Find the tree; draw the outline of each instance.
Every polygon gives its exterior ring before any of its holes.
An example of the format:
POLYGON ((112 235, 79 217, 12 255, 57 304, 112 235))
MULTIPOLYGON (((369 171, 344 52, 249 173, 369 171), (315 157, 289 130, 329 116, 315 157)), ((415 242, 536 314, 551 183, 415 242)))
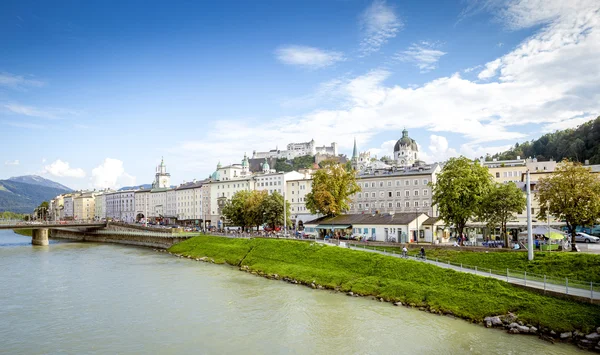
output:
POLYGON ((565 161, 558 165, 554 173, 539 180, 537 186, 537 198, 540 206, 538 218, 544 219, 551 215, 560 220, 564 220, 571 236, 572 251, 576 251, 576 227, 593 224, 600 218, 600 178, 592 174, 589 168, 569 161, 565 161))
POLYGON ((254 226, 259 227, 263 222, 263 201, 267 195, 267 191, 249 191, 243 190, 235 193, 231 199, 226 202, 223 208, 223 215, 233 224, 241 227, 245 230, 247 227, 254 226))
POLYGON ((438 176, 435 184, 430 183, 433 188, 432 205, 438 207, 439 216, 447 223, 454 224, 460 236, 463 232, 464 228, 468 220, 474 217, 481 215, 482 207, 482 202, 492 185, 492 178, 487 169, 479 164, 461 156, 458 158, 452 158, 446 163, 438 176))
POLYGON ((274 168, 277 171, 288 172, 293 171, 293 167, 289 164, 287 162, 285 158, 278 158, 276 161, 274 168))
POLYGON ((499 225, 501 230, 501 234, 503 238, 505 247, 508 247, 508 237, 506 229, 507 223, 515 218, 515 213, 521 213, 526 207, 526 199, 521 189, 512 182, 505 184, 497 184, 492 185, 482 202, 481 216, 488 224, 488 226, 494 226, 499 225))
MULTIPOLYGON (((272 227, 280 226, 284 224, 284 216, 283 203, 284 199, 282 195, 277 192, 273 192, 272 194, 265 197, 263 201, 262 209, 263 213, 263 222, 272 227)), ((291 224, 290 213, 290 203, 286 200, 286 224, 289 225, 291 224)))
POLYGON ((307 207, 311 213, 315 214, 319 213, 328 216, 335 216, 349 209, 350 196, 362 190, 356 182, 356 178, 355 171, 347 171, 344 165, 330 161, 313 175, 313 180, 312 191, 306 195, 305 201, 307 207))

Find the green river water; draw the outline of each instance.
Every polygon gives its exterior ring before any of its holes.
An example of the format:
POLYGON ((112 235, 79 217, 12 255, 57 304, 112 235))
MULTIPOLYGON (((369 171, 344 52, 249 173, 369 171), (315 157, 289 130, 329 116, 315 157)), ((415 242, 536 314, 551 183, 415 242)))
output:
POLYGON ((553 345, 532 336, 509 335, 503 331, 489 329, 461 320, 377 302, 256 277, 227 266, 215 265, 178 258, 151 249, 105 244, 53 242, 47 247, 30 246, 30 238, 19 236, 10 231, 0 231, 0 354, 441 354, 560 354, 583 353, 573 346, 561 344, 553 345))

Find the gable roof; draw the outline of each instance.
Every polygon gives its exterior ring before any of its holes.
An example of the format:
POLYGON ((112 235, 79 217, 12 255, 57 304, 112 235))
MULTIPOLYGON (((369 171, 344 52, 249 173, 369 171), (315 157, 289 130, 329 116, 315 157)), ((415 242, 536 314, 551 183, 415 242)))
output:
MULTIPOLYGON (((333 217, 323 217, 310 221, 304 223, 305 225, 310 224, 348 225, 360 224, 379 225, 404 225, 410 223, 416 219, 417 214, 411 212, 406 213, 399 213, 391 214, 387 213, 383 214, 345 214, 333 217)), ((419 216, 425 214, 419 212, 419 216)))

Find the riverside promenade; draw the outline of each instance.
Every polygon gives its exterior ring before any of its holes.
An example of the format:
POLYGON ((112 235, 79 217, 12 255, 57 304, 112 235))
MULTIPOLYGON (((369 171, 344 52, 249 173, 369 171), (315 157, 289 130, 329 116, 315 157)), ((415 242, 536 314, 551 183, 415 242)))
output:
MULTIPOLYGON (((363 248, 358 247, 344 243, 338 247, 348 248, 354 250, 375 253, 400 258, 405 258, 416 261, 426 263, 460 272, 474 274, 479 276, 495 278, 518 286, 534 290, 559 297, 565 297, 598 304, 600 301, 600 294, 597 290, 598 285, 591 285, 586 289, 579 287, 569 287, 568 284, 564 285, 528 279, 526 274, 524 278, 511 276, 509 274, 501 275, 489 269, 473 269, 447 263, 430 259, 411 256, 404 257, 400 254, 393 252, 363 248)), ((338 246, 335 244, 329 243, 322 241, 317 242, 331 246, 338 246)))

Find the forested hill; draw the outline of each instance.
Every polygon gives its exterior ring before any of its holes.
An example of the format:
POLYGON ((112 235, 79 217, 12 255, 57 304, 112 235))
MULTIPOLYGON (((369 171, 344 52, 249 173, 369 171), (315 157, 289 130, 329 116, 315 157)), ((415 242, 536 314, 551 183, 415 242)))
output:
POLYGON ((35 208, 43 201, 48 201, 56 196, 65 192, 65 190, 61 188, 57 188, 25 183, 9 180, 0 180, 0 212, 7 211, 18 213, 32 213, 35 208))
POLYGON ((600 116, 594 120, 589 121, 581 125, 575 129, 568 129, 546 134, 536 140, 517 144, 507 151, 486 157, 486 161, 495 158, 499 160, 505 160, 516 159, 518 155, 522 158, 535 157, 539 160, 547 160, 552 159, 560 161, 566 158, 572 161, 577 161, 582 163, 589 159, 589 164, 600 164, 600 116))

